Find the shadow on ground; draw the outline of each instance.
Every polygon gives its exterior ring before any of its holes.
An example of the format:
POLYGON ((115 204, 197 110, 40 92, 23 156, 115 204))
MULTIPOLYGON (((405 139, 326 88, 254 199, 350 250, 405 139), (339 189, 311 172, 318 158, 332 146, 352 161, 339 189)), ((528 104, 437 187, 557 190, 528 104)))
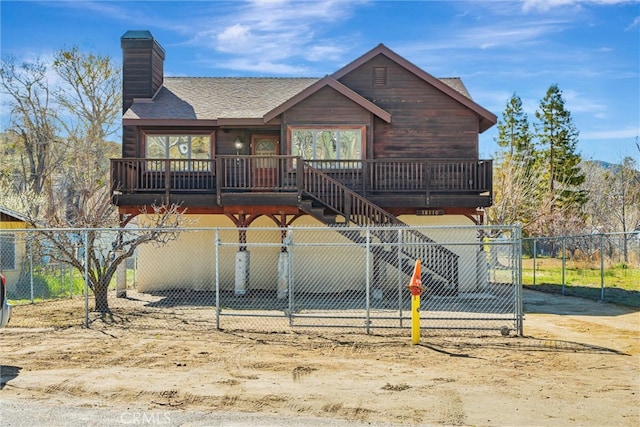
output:
POLYGON ((7 383, 12 380, 16 378, 19 374, 21 367, 14 366, 0 365, 0 390, 2 390, 7 383))

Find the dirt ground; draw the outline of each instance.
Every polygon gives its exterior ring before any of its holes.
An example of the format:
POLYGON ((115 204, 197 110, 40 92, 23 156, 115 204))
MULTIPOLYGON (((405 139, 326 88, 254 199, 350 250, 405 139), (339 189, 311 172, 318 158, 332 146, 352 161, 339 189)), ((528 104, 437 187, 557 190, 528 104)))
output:
POLYGON ((640 426, 640 312, 612 305, 525 290, 524 337, 502 336, 497 332, 441 335, 424 330, 420 345, 412 345, 409 331, 381 335, 325 330, 260 333, 238 329, 195 331, 139 330, 95 323, 89 330, 81 327, 57 328, 26 328, 13 326, 0 331, 0 356, 2 380, 0 398, 52 403, 71 403, 80 407, 164 413, 163 418, 141 418, 137 424, 162 424, 175 411, 238 412, 273 414, 280 416, 320 417, 329 424, 337 419, 360 421, 374 425, 535 425, 640 426))

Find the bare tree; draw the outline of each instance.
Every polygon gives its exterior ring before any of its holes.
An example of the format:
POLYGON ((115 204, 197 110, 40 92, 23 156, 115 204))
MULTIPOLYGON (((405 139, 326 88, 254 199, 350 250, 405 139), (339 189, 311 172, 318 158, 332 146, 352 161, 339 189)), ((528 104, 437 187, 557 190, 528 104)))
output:
POLYGON ((81 52, 76 46, 71 49, 59 51, 54 59, 53 66, 63 83, 55 91, 55 98, 61 109, 61 114, 64 119, 61 123, 68 137, 72 153, 67 159, 68 170, 61 184, 64 197, 65 214, 70 222, 75 222, 74 218, 83 216, 88 198, 94 194, 97 188, 103 186, 108 173, 109 158, 118 154, 109 150, 106 139, 113 134, 119 124, 121 107, 120 76, 119 69, 113 62, 110 57, 81 52))
POLYGON ((628 242, 632 237, 631 233, 640 227, 640 175, 635 160, 630 157, 625 157, 620 164, 605 166, 592 162, 587 162, 583 167, 586 177, 585 187, 593 194, 585 207, 587 217, 592 227, 602 232, 619 232, 624 233, 623 244, 624 261, 628 263, 628 242))
MULTIPOLYGON (((59 163, 53 146, 59 144, 57 115, 52 105, 46 65, 39 60, 23 63, 17 66, 14 59, 3 60, 0 69, 0 88, 5 95, 11 121, 10 129, 4 129, 14 136, 13 153, 15 160, 9 173, 22 178, 12 181, 16 191, 25 191, 29 189, 38 194, 43 192, 48 193, 52 184, 50 179, 59 163)), ((46 213, 54 206, 54 202, 48 199, 45 207, 46 213)))
POLYGON ((500 159, 494 171, 494 201, 492 206, 486 210, 490 224, 506 224, 521 223, 524 231, 528 233, 532 223, 536 220, 539 209, 536 192, 541 173, 540 169, 534 162, 526 166, 522 162, 511 156, 500 159))
POLYGON ((496 154, 496 160, 494 168, 494 184, 493 205, 486 210, 489 222, 493 224, 512 224, 518 222, 523 225, 523 229, 526 233, 531 220, 536 217, 537 209, 536 201, 538 184, 541 179, 542 170, 538 161, 532 140, 533 136, 529 129, 529 122, 519 97, 515 94, 508 100, 498 125, 498 134, 496 141, 501 150, 496 154))
POLYGON ((106 318, 110 313, 107 289, 117 269, 141 244, 164 244, 176 238, 180 227, 185 223, 184 209, 177 205, 159 205, 140 212, 145 215, 145 221, 135 230, 123 228, 117 208, 112 204, 108 171, 109 157, 116 155, 106 140, 119 123, 121 102, 119 70, 108 57, 83 53, 75 48, 59 51, 52 67, 63 83, 54 90, 58 114, 53 114, 49 104, 52 91, 46 79, 46 67, 39 62, 19 69, 10 64, 2 64, 2 88, 10 93, 13 107, 11 113, 26 150, 32 157, 32 175, 23 181, 36 184, 13 189, 10 175, 0 176, 0 202, 23 214, 32 227, 39 229, 40 237, 34 242, 42 254, 53 260, 67 264, 88 275, 87 281, 95 296, 95 308, 106 318), (39 214, 38 209, 45 197, 50 208, 46 215, 39 214), (52 163, 65 172, 55 175, 52 163), (62 130, 65 138, 58 136, 62 130), (60 144, 50 144, 55 140, 60 144))
MULTIPOLYGON (((87 273, 88 285, 94 294, 96 311, 100 313, 104 319, 110 318, 112 314, 108 299, 109 286, 119 266, 132 256, 137 247, 144 244, 164 245, 177 238, 184 219, 183 210, 177 205, 152 206, 153 212, 142 211, 146 219, 153 219, 140 224, 134 229, 115 227, 108 229, 91 228, 89 223, 83 230, 62 233, 58 230, 48 229, 38 232, 46 238, 39 241, 47 243, 39 246, 42 254, 48 255, 51 259, 71 266, 82 273, 87 273)), ((107 219, 113 206, 103 192, 99 197, 91 198, 91 208, 97 215, 92 219, 97 219, 97 223, 105 224, 98 219, 102 216, 107 219)))
POLYGON ((76 224, 77 228, 67 228, 64 218, 56 217, 43 220, 34 215, 34 207, 42 200, 42 195, 35 194, 30 190, 19 193, 6 191, 6 179, 0 179, 0 204, 18 212, 25 213, 24 217, 29 225, 33 228, 36 238, 32 240, 33 249, 38 255, 70 266, 84 275, 86 271, 88 285, 94 294, 95 308, 105 320, 112 315, 108 300, 108 288, 120 264, 133 255, 136 248, 144 244, 164 245, 178 237, 180 229, 185 223, 184 209, 177 205, 152 206, 152 211, 141 210, 140 214, 144 215, 145 220, 133 229, 120 227, 117 220, 107 192, 98 192, 87 199, 87 215, 77 219, 76 224))

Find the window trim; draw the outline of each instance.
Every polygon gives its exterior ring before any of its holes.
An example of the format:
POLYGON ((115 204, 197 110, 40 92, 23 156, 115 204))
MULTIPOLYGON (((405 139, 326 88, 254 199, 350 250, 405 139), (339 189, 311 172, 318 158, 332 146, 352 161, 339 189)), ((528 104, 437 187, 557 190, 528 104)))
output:
MULTIPOLYGON (((360 159, 334 159, 337 160, 362 160, 366 158, 366 125, 333 125, 335 126, 327 125, 287 125, 287 152, 293 157, 293 143, 292 132, 295 130, 318 130, 322 131, 343 130, 360 131, 361 144, 360 151, 360 159)), ((303 159, 309 161, 318 160, 316 159, 303 159)), ((330 158, 325 160, 331 160, 330 158)))
MULTIPOLYGON (((209 137, 209 150, 210 156, 208 160, 211 162, 211 170, 199 170, 187 169, 181 172, 198 173, 196 172, 213 173, 214 168, 213 161, 215 158, 215 140, 215 132, 209 131, 185 130, 180 131, 176 130, 166 131, 168 130, 141 130, 142 142, 140 145, 143 159, 147 160, 147 136, 156 137, 174 137, 187 136, 185 137, 200 136, 209 137)), ((164 172, 164 170, 156 170, 148 167, 147 162, 144 162, 145 168, 148 172, 164 172)), ((203 159, 195 159, 189 158, 184 160, 188 162, 195 160, 205 160, 203 159)), ((167 152, 162 159, 171 160, 171 158, 166 156, 167 152)), ((189 151, 191 151, 191 147, 189 147, 189 151)), ((173 159, 177 161, 181 159, 173 159)))

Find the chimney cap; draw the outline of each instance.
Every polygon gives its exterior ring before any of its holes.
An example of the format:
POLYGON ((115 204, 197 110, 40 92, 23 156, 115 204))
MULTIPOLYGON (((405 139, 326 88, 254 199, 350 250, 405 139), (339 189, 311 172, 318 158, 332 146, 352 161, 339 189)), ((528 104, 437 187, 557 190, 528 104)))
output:
POLYGON ((123 39, 154 39, 150 31, 148 30, 129 30, 120 38, 123 39))

